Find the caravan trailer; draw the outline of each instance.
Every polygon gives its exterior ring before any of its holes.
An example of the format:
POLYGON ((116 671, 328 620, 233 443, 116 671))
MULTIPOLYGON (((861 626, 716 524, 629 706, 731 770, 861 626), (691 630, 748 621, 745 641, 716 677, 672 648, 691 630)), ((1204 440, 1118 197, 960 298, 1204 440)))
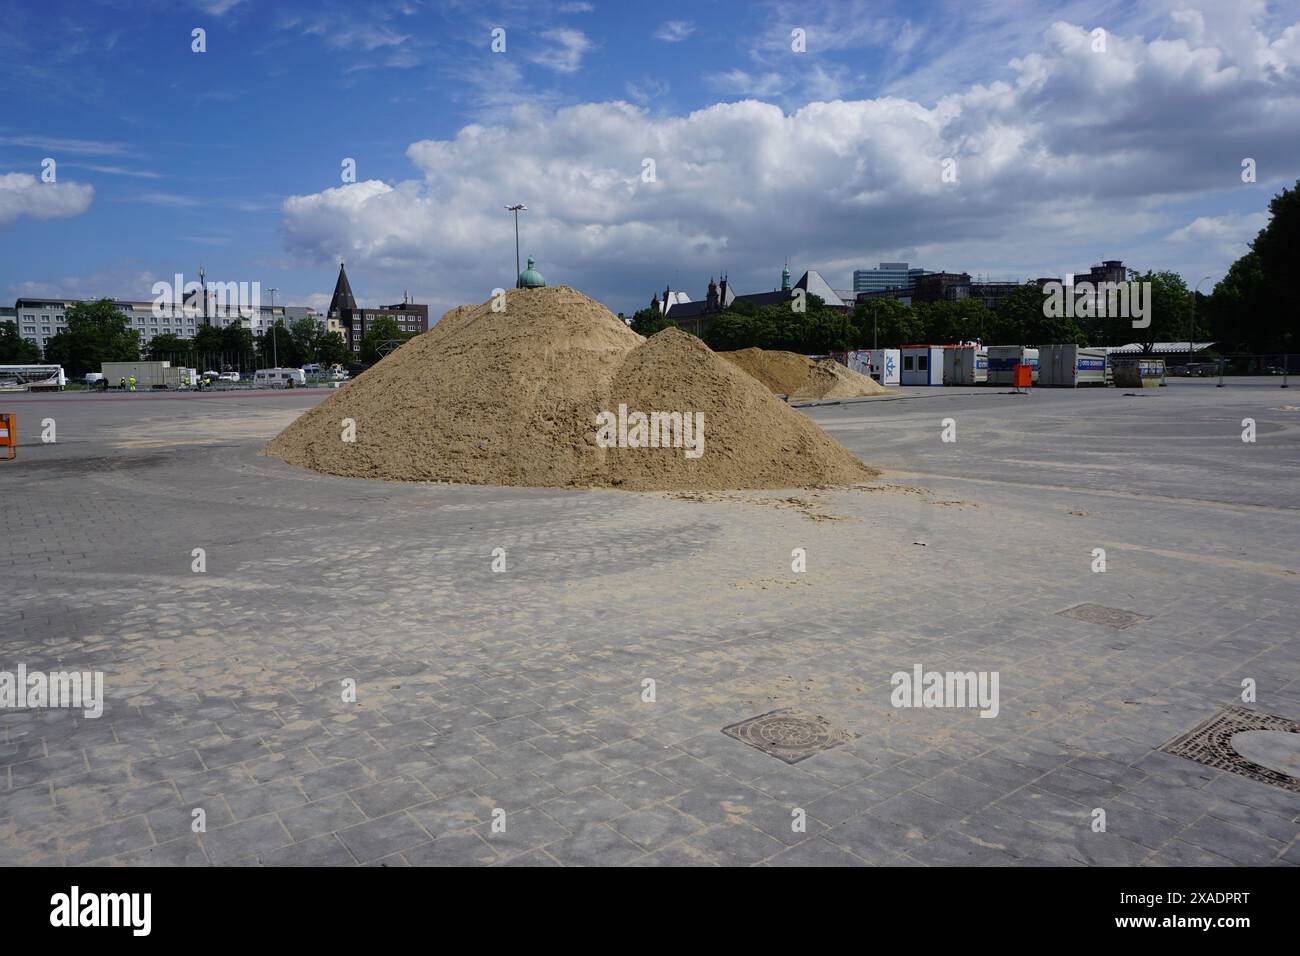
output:
POLYGON ((254 377, 254 385, 260 387, 280 387, 287 388, 300 387, 306 385, 306 377, 302 368, 270 368, 256 370, 254 377))
POLYGON ((944 346, 923 346, 906 346, 900 349, 902 365, 900 373, 900 385, 943 386, 944 357, 944 346))

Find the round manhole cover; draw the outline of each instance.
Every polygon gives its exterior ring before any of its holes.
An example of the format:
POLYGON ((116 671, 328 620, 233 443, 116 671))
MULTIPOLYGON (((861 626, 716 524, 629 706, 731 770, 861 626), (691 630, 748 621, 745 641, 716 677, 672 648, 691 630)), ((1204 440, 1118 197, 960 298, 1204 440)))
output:
POLYGON ((1285 731, 1269 730, 1249 730, 1232 735, 1229 745, 1237 754, 1257 765, 1294 778, 1300 778, 1300 734, 1285 731))
POLYGON ((776 717, 750 725, 744 735, 748 738, 756 737, 768 746, 788 750, 799 750, 811 748, 821 748, 831 743, 833 738, 830 728, 814 720, 791 717, 776 717))
POLYGON ((746 744, 789 763, 795 763, 821 751, 827 750, 854 738, 855 734, 835 728, 822 717, 803 713, 792 709, 781 709, 723 728, 723 732, 746 744))

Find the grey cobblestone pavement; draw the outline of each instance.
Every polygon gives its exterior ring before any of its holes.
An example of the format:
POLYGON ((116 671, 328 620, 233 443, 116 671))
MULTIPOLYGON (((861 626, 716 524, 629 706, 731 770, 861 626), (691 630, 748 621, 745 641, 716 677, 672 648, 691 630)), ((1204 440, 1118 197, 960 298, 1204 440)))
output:
POLYGON ((104 671, 106 704, 98 720, 67 709, 0 711, 0 864, 147 865, 1300 865, 1300 794, 1157 749, 1231 705, 1300 719, 1300 481, 1300 403, 1276 387, 1185 382, 1142 394, 951 389, 805 410, 884 476, 865 490, 689 495, 402 485, 321 477, 257 455, 261 442, 320 396, 305 394, 200 398, 62 396, 0 400, 19 416, 19 460, 0 464, 0 575, 4 596, 0 669, 104 671), (723 727, 784 707, 820 716, 855 738, 789 765, 720 732, 723 727), (890 676, 919 664, 928 670, 998 671, 1000 712, 892 707, 890 676), (1146 618, 1122 630, 1058 614, 1085 602, 1135 612, 1146 618), (40 444, 37 423, 54 417, 59 443, 40 444), (942 418, 956 419, 958 442, 939 442, 942 418), (807 549, 807 573, 791 573, 793 548, 807 549), (1245 416, 1257 419, 1257 443, 1240 441, 1245 416), (1094 547, 1107 550, 1106 573, 1091 571, 1094 547), (193 548, 205 549, 206 572, 192 572, 193 548), (493 548, 505 548, 506 571, 492 572, 493 548), (356 681, 356 703, 343 702, 342 681, 356 681), (1241 703, 1247 677, 1258 700, 1241 703))

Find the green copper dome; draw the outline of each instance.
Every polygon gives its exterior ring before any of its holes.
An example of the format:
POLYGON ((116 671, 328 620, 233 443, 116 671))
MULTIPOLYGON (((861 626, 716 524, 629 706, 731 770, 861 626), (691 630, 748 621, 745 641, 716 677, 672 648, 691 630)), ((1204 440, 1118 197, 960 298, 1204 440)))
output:
POLYGON ((527 260, 527 268, 518 276, 518 288, 541 288, 546 286, 545 278, 535 270, 535 259, 531 255, 527 260))

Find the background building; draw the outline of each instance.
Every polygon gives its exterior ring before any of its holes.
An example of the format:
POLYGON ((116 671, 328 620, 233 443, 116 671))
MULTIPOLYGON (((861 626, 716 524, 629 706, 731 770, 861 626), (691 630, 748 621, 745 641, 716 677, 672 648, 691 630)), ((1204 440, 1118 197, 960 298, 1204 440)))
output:
POLYGON ((411 303, 408 295, 402 303, 370 309, 360 308, 357 304, 342 261, 335 289, 326 315, 327 329, 340 331, 350 350, 359 356, 363 339, 370 325, 382 318, 391 318, 401 332, 418 333, 428 331, 428 305, 411 303))
POLYGON ((914 290, 917 278, 928 273, 923 268, 910 268, 908 262, 881 262, 877 269, 855 270, 853 274, 853 293, 862 293, 881 292, 887 290, 914 290))
MULTIPOLYGON (((237 323, 257 334, 269 328, 273 322, 285 319, 286 307, 265 305, 240 307, 235 302, 218 304, 210 294, 206 314, 198 294, 194 293, 187 298, 181 308, 161 308, 156 313, 154 300, 110 300, 116 309, 126 317, 129 328, 137 332, 142 349, 146 349, 154 335, 173 335, 183 338, 193 338, 198 328, 206 324, 221 328, 237 323)), ((44 350, 50 338, 67 328, 66 313, 74 305, 99 300, 32 298, 18 298, 12 313, 16 318, 19 334, 44 350)))
POLYGON ((780 288, 769 292, 735 295, 725 274, 719 283, 711 278, 704 299, 692 301, 665 288, 664 298, 659 302, 660 311, 680 327, 700 335, 722 311, 738 302, 746 302, 759 307, 788 301, 796 288, 822 299, 828 308, 848 312, 853 304, 844 300, 816 270, 809 270, 792 286, 788 267, 783 269, 780 288))

